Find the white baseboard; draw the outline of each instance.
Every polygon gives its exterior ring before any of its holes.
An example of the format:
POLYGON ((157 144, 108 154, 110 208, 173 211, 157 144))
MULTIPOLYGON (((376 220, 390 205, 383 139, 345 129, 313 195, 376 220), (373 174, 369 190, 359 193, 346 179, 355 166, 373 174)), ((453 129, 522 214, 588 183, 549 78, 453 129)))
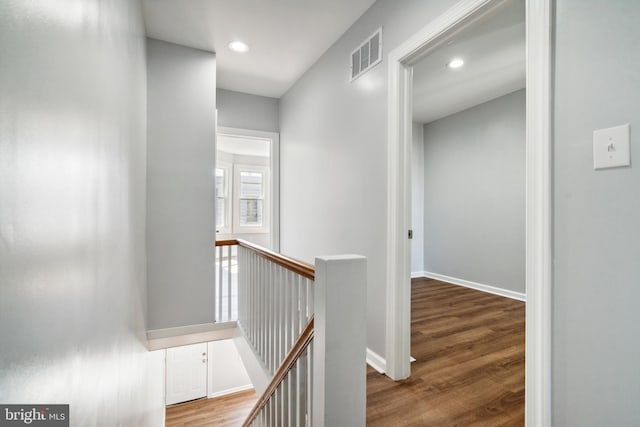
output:
POLYGON ((367 364, 380 373, 384 374, 386 370, 386 361, 384 358, 373 351, 367 347, 366 352, 366 360, 367 364))
MULTIPOLYGON (((380 373, 384 374, 386 370, 386 359, 379 355, 367 347, 366 354, 366 360, 367 364, 380 373)), ((410 357, 410 362, 412 363, 416 361, 415 357, 410 357)))
POLYGON ((426 274, 428 273, 425 271, 418 271, 414 272, 411 272, 411 278, 414 278, 427 277, 426 274))
POLYGON ((222 396, 247 390, 252 389, 254 388, 252 384, 247 384, 247 385, 236 387, 229 389, 209 394, 208 398, 213 398, 222 396))
POLYGON ((417 277, 423 277, 430 278, 457 285, 509 298, 521 301, 526 302, 526 294, 505 289, 457 278, 452 277, 436 273, 425 271, 412 273, 412 278, 417 277), (420 274, 415 276, 414 274, 420 274))

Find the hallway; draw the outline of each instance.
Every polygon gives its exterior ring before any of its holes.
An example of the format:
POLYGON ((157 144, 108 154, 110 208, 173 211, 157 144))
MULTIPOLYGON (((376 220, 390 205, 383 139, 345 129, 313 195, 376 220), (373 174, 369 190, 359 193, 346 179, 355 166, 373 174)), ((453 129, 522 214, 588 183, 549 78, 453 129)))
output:
MULTIPOLYGON (((402 382, 394 382, 369 367, 367 373, 367 426, 414 426, 419 427, 474 426, 524 426, 524 335, 525 303, 434 280, 421 278, 412 280, 412 354, 417 360, 412 365, 412 378, 402 382)), ((252 390, 213 399, 204 399, 167 408, 167 426, 239 426, 257 398, 252 390)))
POLYGON ((412 365, 411 378, 402 382, 394 382, 369 367, 367 375, 367 426, 469 426, 473 425, 498 426, 524 426, 525 320, 525 303, 430 279, 421 278, 412 280, 412 356, 417 359, 412 365))

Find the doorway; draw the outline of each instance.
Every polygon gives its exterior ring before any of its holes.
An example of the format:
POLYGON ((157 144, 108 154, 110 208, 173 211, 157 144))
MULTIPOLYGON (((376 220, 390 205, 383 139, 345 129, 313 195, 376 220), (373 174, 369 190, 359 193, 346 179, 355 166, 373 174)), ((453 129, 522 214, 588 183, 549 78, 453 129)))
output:
POLYGON ((279 138, 277 133, 219 127, 217 132, 216 147, 216 240, 243 239, 272 250, 279 251, 279 138))
POLYGON ((525 24, 525 0, 509 0, 485 14, 482 18, 452 34, 438 47, 413 64, 412 119, 412 216, 411 273, 413 277, 427 277, 523 301, 525 297, 525 102, 526 97, 525 24))
MULTIPOLYGON (((280 243, 279 200, 279 137, 278 133, 224 127, 218 127, 216 136, 215 201, 216 223, 216 241, 241 239, 273 251, 278 252, 280 243)), ((237 321, 238 309, 238 293, 237 286, 238 268, 237 245, 216 247, 215 270, 215 313, 216 323, 237 321)))
MULTIPOLYGON (((526 419, 528 425, 549 425, 550 419, 550 270, 551 262, 550 189, 550 0, 534 1, 526 0, 526 79, 527 85, 526 118, 526 238, 525 280, 527 292, 526 327, 526 419)), ((411 177, 412 99, 413 67, 419 60, 445 43, 450 35, 474 23, 502 4, 501 0, 463 0, 390 52, 388 59, 389 77, 388 136, 387 261, 387 375, 396 380, 407 378, 410 373, 410 241, 407 237, 407 230, 411 228, 411 177)))

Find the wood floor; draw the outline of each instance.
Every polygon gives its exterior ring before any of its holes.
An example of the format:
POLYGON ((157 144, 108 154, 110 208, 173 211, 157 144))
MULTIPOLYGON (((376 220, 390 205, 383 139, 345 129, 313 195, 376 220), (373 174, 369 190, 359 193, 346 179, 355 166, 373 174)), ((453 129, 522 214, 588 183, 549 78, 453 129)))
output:
POLYGON ((234 427, 241 426, 257 400, 257 396, 254 390, 248 390, 216 398, 207 399, 203 399, 172 406, 166 409, 166 421, 165 425, 168 427, 234 427))
MULTIPOLYGON (((417 359, 412 365, 412 377, 402 382, 395 382, 368 367, 367 375, 367 426, 392 427, 396 426, 437 427, 488 426, 524 426, 524 383, 525 305, 521 302, 429 279, 415 279, 412 283, 412 344, 411 355, 417 359)), ((167 408, 167 426, 240 426, 257 398, 253 390, 213 399, 206 399, 167 408)))
POLYGON ((429 279, 413 279, 412 284, 412 344, 411 355, 417 359, 412 365, 411 378, 402 382, 395 382, 369 368, 367 376, 367 426, 440 426, 524 426, 524 403, 525 303, 429 279))

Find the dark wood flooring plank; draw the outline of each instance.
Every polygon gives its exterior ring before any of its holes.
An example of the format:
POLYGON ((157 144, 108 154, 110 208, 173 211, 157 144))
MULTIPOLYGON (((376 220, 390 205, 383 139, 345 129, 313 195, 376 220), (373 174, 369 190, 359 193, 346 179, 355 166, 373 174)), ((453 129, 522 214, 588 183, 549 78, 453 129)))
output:
POLYGON ((470 426, 524 426, 524 399, 525 303, 430 279, 413 279, 412 284, 411 353, 417 360, 412 365, 412 376, 405 381, 394 382, 369 367, 367 377, 367 426, 419 426, 423 427, 470 426))
POLYGON ((198 400, 168 407, 166 410, 166 427, 233 427, 240 426, 248 415, 251 409, 257 400, 257 396, 254 390, 248 390, 215 398, 198 400))
MULTIPOLYGON (((417 279, 412 282, 412 355, 418 360, 412 364, 412 376, 405 381, 394 382, 370 368, 367 372, 367 425, 386 427, 404 426, 427 427, 455 427, 470 426, 507 427, 524 425, 524 303, 429 279, 417 279)), ((240 425, 257 399, 255 392, 251 390, 217 398, 200 400, 167 408, 167 426, 228 427, 240 425)))

